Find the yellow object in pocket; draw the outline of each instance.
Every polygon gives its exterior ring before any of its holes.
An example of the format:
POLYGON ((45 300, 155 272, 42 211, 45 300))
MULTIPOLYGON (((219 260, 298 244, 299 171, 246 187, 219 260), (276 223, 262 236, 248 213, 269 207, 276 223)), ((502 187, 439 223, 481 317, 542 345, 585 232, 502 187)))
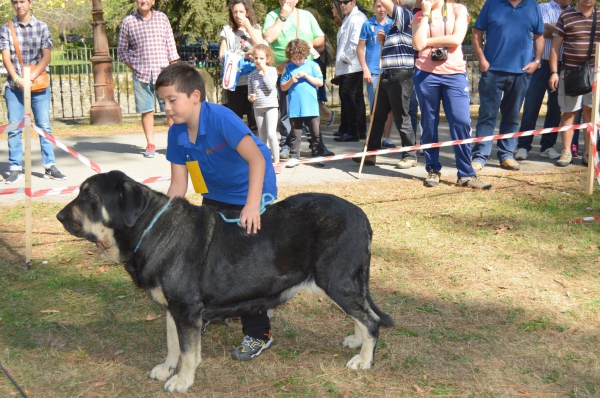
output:
POLYGON ((186 166, 194 187, 196 193, 205 194, 209 192, 202 174, 198 161, 187 161, 186 166))

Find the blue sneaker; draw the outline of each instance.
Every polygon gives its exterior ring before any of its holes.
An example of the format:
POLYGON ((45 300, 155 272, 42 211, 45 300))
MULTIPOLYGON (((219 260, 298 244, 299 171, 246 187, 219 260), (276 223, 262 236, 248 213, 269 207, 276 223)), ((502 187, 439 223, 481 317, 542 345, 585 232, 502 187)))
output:
POLYGON ((266 341, 251 337, 246 335, 243 340, 240 346, 233 350, 231 354, 232 358, 237 360, 246 361, 251 360, 259 356, 262 352, 270 347, 273 341, 271 337, 266 341))

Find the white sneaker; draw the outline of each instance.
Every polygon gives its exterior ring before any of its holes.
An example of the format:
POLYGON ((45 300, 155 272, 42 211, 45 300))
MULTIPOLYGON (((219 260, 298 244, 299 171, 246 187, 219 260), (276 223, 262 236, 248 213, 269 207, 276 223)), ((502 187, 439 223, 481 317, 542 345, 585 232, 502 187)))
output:
POLYGON ((528 151, 527 150, 523 148, 519 148, 515 157, 516 160, 526 160, 528 155, 528 151))
POLYGON ((296 167, 299 163, 299 159, 297 158, 291 158, 285 163, 285 167, 288 168, 292 168, 296 167))
POLYGON ((547 157, 551 159, 557 159, 562 155, 556 151, 553 147, 551 147, 540 153, 540 156, 545 157, 547 157))

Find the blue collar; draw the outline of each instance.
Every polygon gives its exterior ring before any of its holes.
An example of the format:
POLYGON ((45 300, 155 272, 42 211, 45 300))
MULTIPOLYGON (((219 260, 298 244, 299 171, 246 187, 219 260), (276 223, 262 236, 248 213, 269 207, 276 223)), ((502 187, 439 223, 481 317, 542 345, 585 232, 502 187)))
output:
POLYGON ((137 245, 134 250, 134 254, 138 250, 144 238, 153 226, 158 219, 160 217, 170 204, 170 199, 157 214, 144 231, 137 245))

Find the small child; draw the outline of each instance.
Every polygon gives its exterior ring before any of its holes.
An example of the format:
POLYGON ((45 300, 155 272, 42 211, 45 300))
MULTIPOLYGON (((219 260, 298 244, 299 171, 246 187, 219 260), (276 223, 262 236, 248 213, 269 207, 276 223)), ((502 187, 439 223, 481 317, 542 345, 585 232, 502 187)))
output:
POLYGON ((263 44, 255 46, 252 54, 256 69, 248 75, 248 100, 253 103, 255 118, 260 139, 270 147, 272 156, 275 173, 277 174, 281 173, 281 165, 279 165, 279 141, 277 137, 278 109, 278 101, 276 84, 277 82, 277 72, 274 66, 274 56, 271 48, 263 44))
POLYGON ((319 103, 317 97, 317 87, 323 86, 323 77, 317 62, 305 60, 310 53, 310 45, 303 40, 295 39, 288 43, 285 53, 287 59, 291 61, 286 66, 281 78, 281 89, 288 92, 288 113, 292 127, 292 131, 289 137, 290 147, 290 159, 284 167, 292 168, 298 165, 300 156, 300 147, 303 122, 307 126, 312 138, 312 156, 330 156, 334 154, 326 149, 322 141, 319 126, 320 121, 319 112, 319 103))
MULTIPOLYGON (((205 86, 202 77, 194 67, 184 62, 178 62, 163 69, 154 85, 164 104, 166 112, 174 122, 168 133, 167 159, 171 164, 171 182, 167 194, 171 198, 185 196, 188 188, 188 169, 196 192, 203 194, 203 205, 208 205, 220 211, 229 209, 239 211, 240 224, 250 234, 260 229, 260 207, 263 193, 267 193, 277 197, 276 179, 271 162, 269 150, 231 110, 221 105, 205 102, 205 86)), ((242 325, 245 336, 241 345, 232 352, 232 358, 240 360, 252 360, 272 344, 270 321, 266 311, 259 314, 241 317, 242 325)))

